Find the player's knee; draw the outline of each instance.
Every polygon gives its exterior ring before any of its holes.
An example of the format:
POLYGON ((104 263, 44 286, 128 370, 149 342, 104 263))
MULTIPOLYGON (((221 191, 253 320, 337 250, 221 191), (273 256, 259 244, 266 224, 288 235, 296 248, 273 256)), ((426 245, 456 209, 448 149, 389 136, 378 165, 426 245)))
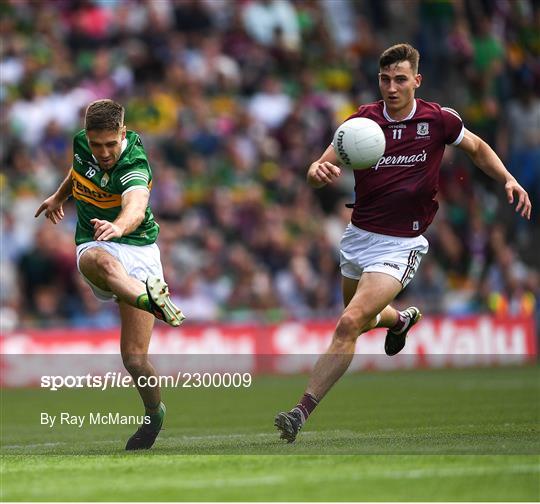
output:
POLYGON ((359 335, 369 330, 374 326, 372 322, 374 318, 372 314, 358 310, 345 312, 340 319, 337 326, 334 338, 339 340, 356 341, 359 335))
POLYGON ((122 353, 122 358, 125 369, 132 375, 139 375, 143 371, 147 361, 147 355, 141 354, 126 353, 122 353))
POLYGON ((334 340, 341 341, 345 343, 354 342, 360 334, 361 326, 358 319, 350 314, 344 313, 338 322, 334 335, 334 340))
POLYGON ((117 271, 118 267, 118 261, 112 256, 108 254, 98 254, 94 260, 96 266, 102 273, 105 278, 109 277, 114 276, 117 271))

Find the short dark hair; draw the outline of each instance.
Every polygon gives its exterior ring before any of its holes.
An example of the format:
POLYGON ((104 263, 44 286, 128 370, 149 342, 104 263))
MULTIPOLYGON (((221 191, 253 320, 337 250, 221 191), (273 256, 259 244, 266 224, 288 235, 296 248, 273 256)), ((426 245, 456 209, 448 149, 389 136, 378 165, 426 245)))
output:
POLYGON ((85 131, 96 130, 105 130, 118 131, 122 128, 124 120, 124 107, 111 99, 101 99, 90 103, 86 110, 85 117, 85 131))
POLYGON ((401 43, 392 46, 387 49, 381 54, 379 62, 379 68, 384 68, 396 63, 404 61, 409 61, 411 67, 414 73, 418 73, 418 69, 420 56, 418 50, 409 44, 405 43, 401 43))

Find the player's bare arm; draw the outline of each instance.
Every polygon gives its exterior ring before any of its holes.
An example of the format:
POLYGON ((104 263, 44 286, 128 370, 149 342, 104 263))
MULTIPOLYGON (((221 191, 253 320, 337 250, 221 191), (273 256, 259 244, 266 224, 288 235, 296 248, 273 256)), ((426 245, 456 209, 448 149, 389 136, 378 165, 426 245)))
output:
POLYGON ((321 188, 328 184, 333 183, 341 174, 341 169, 337 166, 338 160, 332 145, 330 145, 319 159, 310 165, 307 175, 307 180, 309 185, 314 188, 321 188))
POLYGON ((43 201, 35 214, 36 219, 45 210, 45 217, 55 224, 64 218, 63 204, 71 194, 72 188, 71 171, 70 171, 55 193, 43 201))
POLYGON ((522 217, 530 218, 532 205, 527 193, 517 181, 505 167, 503 163, 493 149, 484 141, 479 137, 466 129, 465 130, 464 136, 458 147, 465 151, 477 167, 486 173, 490 177, 503 183, 507 196, 509 204, 513 204, 515 195, 518 200, 516 207, 516 212, 520 212, 522 217))
POLYGON ((122 210, 116 219, 112 222, 95 218, 90 221, 94 227, 94 239, 98 241, 105 241, 123 236, 129 234, 138 228, 144 219, 149 197, 149 192, 143 188, 130 191, 122 197, 122 210))

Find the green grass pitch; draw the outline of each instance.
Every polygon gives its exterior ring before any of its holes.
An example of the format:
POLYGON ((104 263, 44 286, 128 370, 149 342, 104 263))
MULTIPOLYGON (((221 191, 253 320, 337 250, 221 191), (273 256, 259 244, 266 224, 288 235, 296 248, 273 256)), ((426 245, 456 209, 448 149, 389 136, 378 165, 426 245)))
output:
POLYGON ((83 414, 93 411, 141 414, 135 390, 75 390, 7 389, 2 392, 1 500, 20 501, 209 501, 213 500, 286 501, 381 501, 540 500, 540 381, 537 367, 373 372, 346 375, 323 401, 293 445, 281 443, 272 425, 274 414, 293 405, 305 386, 306 376, 254 377, 252 387, 242 390, 165 389, 162 396, 168 408, 165 427, 151 452, 124 453, 123 446, 135 427, 123 425, 66 426, 51 428, 40 425, 40 412, 83 414))

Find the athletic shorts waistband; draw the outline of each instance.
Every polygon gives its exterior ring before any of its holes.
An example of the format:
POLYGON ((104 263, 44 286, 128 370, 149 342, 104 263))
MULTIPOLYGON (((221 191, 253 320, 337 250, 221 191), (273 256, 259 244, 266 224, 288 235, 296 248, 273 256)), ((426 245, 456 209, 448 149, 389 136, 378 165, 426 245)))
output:
POLYGON ((422 237, 422 235, 411 237, 406 237, 391 235, 386 235, 363 229, 357 226, 350 222, 349 225, 356 233, 368 235, 377 238, 388 240, 393 240, 398 241, 403 243, 412 242, 422 237))

